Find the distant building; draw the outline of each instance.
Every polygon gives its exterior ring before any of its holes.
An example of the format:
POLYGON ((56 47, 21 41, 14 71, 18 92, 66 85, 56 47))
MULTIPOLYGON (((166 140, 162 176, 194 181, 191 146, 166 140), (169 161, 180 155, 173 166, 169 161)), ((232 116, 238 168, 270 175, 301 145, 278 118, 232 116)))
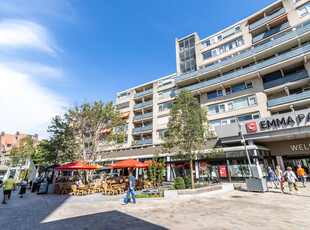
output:
POLYGON ((33 139, 35 144, 37 144, 39 143, 39 139, 38 134, 33 135, 27 134, 23 134, 19 132, 16 132, 16 134, 5 134, 5 132, 1 132, 0 139, 0 175, 1 175, 7 170, 6 163, 9 159, 10 160, 9 156, 13 146, 19 146, 22 139, 28 136, 29 136, 33 139))

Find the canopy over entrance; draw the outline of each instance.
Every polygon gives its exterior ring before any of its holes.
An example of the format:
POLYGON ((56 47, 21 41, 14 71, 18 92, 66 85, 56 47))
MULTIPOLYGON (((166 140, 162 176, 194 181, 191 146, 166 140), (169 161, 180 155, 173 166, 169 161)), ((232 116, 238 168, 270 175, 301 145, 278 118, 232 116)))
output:
POLYGON ((54 168, 54 169, 59 170, 69 170, 67 169, 76 170, 94 170, 98 169, 97 167, 84 163, 80 161, 79 161, 65 165, 54 168))

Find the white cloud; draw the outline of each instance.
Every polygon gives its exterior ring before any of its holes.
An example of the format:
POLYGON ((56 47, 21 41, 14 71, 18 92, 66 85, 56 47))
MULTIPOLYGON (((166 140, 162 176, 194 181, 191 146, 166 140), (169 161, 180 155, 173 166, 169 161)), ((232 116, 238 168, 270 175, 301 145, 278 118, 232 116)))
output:
POLYGON ((46 130, 51 120, 54 116, 63 112, 63 110, 67 105, 62 98, 51 92, 47 89, 37 84, 33 80, 31 76, 21 72, 18 72, 0 64, 0 80, 1 84, 0 91, 0 107, 1 105, 0 114, 0 128, 7 133, 14 133, 17 131, 24 133, 28 133, 32 134, 37 133, 42 137, 46 138, 47 136, 46 130))
POLYGON ((0 22, 0 48, 5 49, 15 49, 19 48, 24 49, 36 49, 47 53, 54 56, 56 55, 56 50, 58 49, 51 40, 51 37, 45 28, 35 23, 29 21, 23 20, 4 20, 0 22))

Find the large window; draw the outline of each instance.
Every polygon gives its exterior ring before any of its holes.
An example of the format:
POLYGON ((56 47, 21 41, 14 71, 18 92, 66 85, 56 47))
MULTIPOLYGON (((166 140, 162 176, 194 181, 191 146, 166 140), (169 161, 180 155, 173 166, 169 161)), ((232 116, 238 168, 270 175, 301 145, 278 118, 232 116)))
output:
POLYGON ((309 14, 310 12, 310 3, 309 3, 305 5, 304 5, 301 7, 297 9, 300 16, 301 17, 302 17, 309 14))
POLYGON ((209 58, 213 57, 228 51, 244 44, 242 37, 231 42, 226 44, 227 45, 222 46, 210 51, 208 51, 202 54, 203 55, 203 59, 205 60, 209 58))
POLYGON ((251 97, 242 98, 238 99, 228 102, 221 104, 219 104, 208 106, 209 114, 215 114, 233 110, 245 108, 251 106, 256 105, 256 98, 255 96, 251 96, 251 97))
POLYGON ((158 110, 161 111, 168 109, 171 109, 172 107, 173 102, 171 101, 169 102, 168 102, 161 104, 158 105, 158 110))
POLYGON ((216 125, 217 126, 230 124, 235 123, 236 123, 236 119, 240 122, 249 120, 256 119, 260 117, 259 113, 255 113, 251 114, 247 114, 238 116, 235 118, 230 118, 222 120, 212 121, 210 121, 210 125, 212 130, 215 130, 216 125))
POLYGON ((164 116, 166 117, 161 117, 157 119, 157 124, 160 125, 167 124, 169 121, 169 117, 171 116, 164 116))
POLYGON ((166 135, 167 130, 161 130, 157 132, 158 134, 158 136, 161 140, 162 137, 166 135))
POLYGON ((252 81, 245 81, 247 82, 243 82, 243 83, 231 86, 225 88, 225 91, 224 91, 221 89, 214 91, 208 92, 207 95, 207 99, 210 99, 223 96, 228 95, 232 93, 235 93, 244 90, 248 89, 253 88, 253 84, 252 81))
POLYGON ((221 34, 217 35, 216 36, 209 39, 201 43, 201 48, 204 48, 216 43, 224 39, 237 33, 241 32, 241 27, 239 26, 235 26, 237 27, 231 28, 225 31, 221 34))

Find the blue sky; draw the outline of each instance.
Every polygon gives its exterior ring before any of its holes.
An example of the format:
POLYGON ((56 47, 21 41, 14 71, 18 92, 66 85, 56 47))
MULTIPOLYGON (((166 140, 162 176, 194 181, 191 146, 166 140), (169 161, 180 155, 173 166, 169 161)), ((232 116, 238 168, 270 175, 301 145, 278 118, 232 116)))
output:
POLYGON ((0 80, 1 84, 0 93, 0 105, 2 109, 0 123, 1 131, 8 133, 14 133, 18 131, 25 133, 38 133, 42 137, 47 137, 46 130, 52 117, 63 112, 67 108, 75 104, 101 99, 105 101, 114 100, 116 93, 149 81, 172 74, 176 71, 175 50, 175 38, 181 38, 196 31, 202 39, 231 25, 276 1, 272 0, 257 1, 253 0, 224 0, 220 1, 194 0, 190 1, 174 0, 123 0, 119 1, 115 0, 70 0, 11 0, 0 2, 0 80))

